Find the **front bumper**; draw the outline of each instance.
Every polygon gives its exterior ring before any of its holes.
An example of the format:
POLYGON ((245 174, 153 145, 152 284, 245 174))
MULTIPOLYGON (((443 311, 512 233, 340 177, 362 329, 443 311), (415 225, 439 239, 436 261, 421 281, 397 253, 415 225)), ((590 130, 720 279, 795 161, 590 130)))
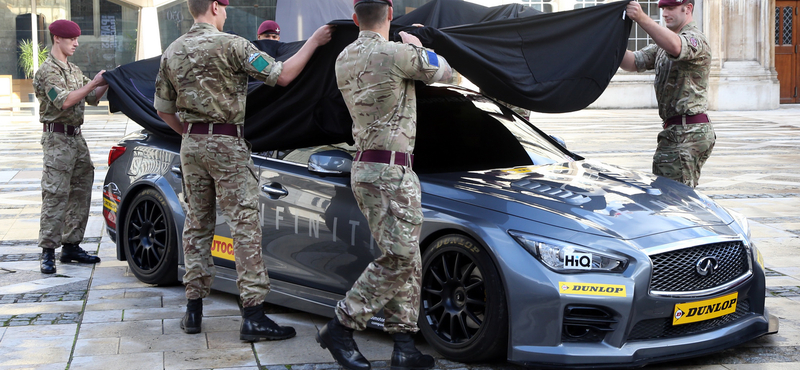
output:
POLYGON ((711 331, 700 334, 682 337, 625 343, 622 347, 617 348, 602 342, 598 343, 564 343, 556 347, 542 346, 513 346, 510 351, 509 362, 545 368, 565 367, 578 368, 633 368, 655 363, 699 356, 716 352, 750 341, 763 335, 778 332, 778 318, 765 311, 764 315, 751 314, 733 324, 711 331))
POLYGON ((529 366, 546 367, 600 368, 628 368, 704 355, 733 347, 777 330, 777 318, 769 314, 765 306, 765 274, 762 266, 749 254, 751 274, 737 283, 707 295, 679 297, 658 295, 650 293, 651 265, 646 258, 634 259, 624 274, 585 273, 581 274, 560 274, 543 267, 538 261, 520 252, 505 248, 504 254, 512 256, 500 260, 508 292, 510 334, 509 339, 508 361, 529 366), (673 325, 676 305, 686 306, 726 297, 735 293, 738 299, 736 312, 687 324, 673 325), (598 289, 589 293, 588 288, 598 289))

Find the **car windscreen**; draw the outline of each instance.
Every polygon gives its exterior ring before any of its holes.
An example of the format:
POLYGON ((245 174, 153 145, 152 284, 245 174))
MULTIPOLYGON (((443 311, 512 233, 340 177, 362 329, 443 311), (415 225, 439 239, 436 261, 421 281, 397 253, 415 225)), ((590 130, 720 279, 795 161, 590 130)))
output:
POLYGON ((414 170, 419 173, 429 173, 481 170, 521 166, 568 162, 573 160, 564 149, 560 148, 531 125, 507 108, 482 95, 456 88, 417 86, 417 139, 414 154, 414 170))

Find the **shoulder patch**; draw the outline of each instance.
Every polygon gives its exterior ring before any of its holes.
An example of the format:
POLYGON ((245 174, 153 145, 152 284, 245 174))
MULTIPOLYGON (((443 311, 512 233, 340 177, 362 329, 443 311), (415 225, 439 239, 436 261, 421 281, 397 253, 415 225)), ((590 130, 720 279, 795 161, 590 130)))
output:
POLYGON ((258 72, 262 72, 269 64, 263 57, 260 53, 255 53, 249 56, 249 62, 258 72))
POLYGON ((437 55, 432 51, 428 50, 426 50, 429 64, 436 67, 439 67, 439 63, 437 55))
POLYGON ((689 40, 692 46, 696 48, 698 46, 698 42, 696 38, 692 37, 689 40))
POLYGON ((57 90, 53 86, 47 93, 48 98, 52 101, 53 101, 57 98, 58 94, 57 90))

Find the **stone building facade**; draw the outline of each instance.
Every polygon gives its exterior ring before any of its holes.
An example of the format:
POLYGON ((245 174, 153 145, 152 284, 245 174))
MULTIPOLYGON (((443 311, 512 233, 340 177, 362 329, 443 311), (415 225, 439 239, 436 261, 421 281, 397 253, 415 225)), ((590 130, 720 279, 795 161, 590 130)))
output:
MULTIPOLYGON (((79 40, 82 45, 73 60, 88 75, 121 64, 159 55, 162 49, 189 28, 192 22, 185 0, 6 0, 0 10, 0 74, 23 78, 17 65, 19 40, 31 37, 30 24, 25 28, 25 18, 29 19, 33 4, 40 17, 38 37, 41 45, 49 45, 49 34, 45 29, 50 22, 59 19, 73 19, 86 30, 79 40)), ((789 94, 792 83, 797 84, 800 68, 795 68, 793 82, 784 82, 782 91, 775 60, 777 43, 780 51, 781 66, 800 64, 797 54, 797 40, 800 36, 796 29, 789 29, 787 45, 785 19, 797 25, 796 6, 793 14, 783 15, 785 6, 776 7, 776 3, 793 3, 785 0, 696 0, 694 19, 708 37, 713 50, 710 105, 711 110, 756 110, 777 108, 783 94, 789 94), (793 49, 793 60, 782 56, 793 49)), ((656 107, 652 73, 629 73, 619 70, 606 91, 591 107, 598 108, 647 108, 656 107)), ((315 1, 337 1, 352 5, 352 0, 251 0, 246 3, 233 1, 229 7, 225 31, 236 33, 248 38, 263 19, 276 19, 281 1, 292 1, 295 8, 312 7, 315 1)), ((545 12, 565 11, 620 0, 466 0, 488 6, 516 2, 528 5, 545 12)), ((395 16, 402 15, 431 0, 394 0, 395 16)), ((636 50, 653 41, 639 28, 633 27, 628 49, 636 50)), ((657 0, 639 0, 643 7, 654 19, 661 21, 657 0)), ((795 87, 794 97, 783 102, 800 102, 795 87)), ((781 71, 782 81, 790 72, 781 71)))

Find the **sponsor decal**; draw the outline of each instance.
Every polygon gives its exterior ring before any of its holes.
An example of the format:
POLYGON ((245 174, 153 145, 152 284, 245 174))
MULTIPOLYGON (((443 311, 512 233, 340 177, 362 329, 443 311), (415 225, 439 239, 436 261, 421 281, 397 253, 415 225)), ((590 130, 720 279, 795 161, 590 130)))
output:
POLYGON ((214 235, 212 242, 211 253, 213 258, 215 257, 231 261, 235 261, 233 246, 233 242, 232 238, 222 237, 223 236, 214 235))
POLYGON ((103 199, 103 206, 110 211, 116 213, 117 211, 117 203, 105 197, 103 199))
POLYGON ((592 253, 565 253, 564 258, 564 268, 582 269, 589 270, 592 268, 592 253))
POLYGON ((759 250, 756 249, 757 257, 757 261, 759 265, 760 265, 762 269, 765 269, 763 256, 762 255, 759 250))
POLYGON ((529 168, 515 168, 513 169, 509 169, 503 170, 504 172, 515 173, 529 173, 533 171, 529 168))
POLYGON ((672 325, 678 325, 707 320, 723 316, 735 312, 738 298, 738 292, 712 299, 695 302, 675 304, 672 325))
POLYGON ((559 282, 559 292, 562 294, 591 295, 619 297, 626 297, 626 285, 598 284, 571 282, 559 282))

